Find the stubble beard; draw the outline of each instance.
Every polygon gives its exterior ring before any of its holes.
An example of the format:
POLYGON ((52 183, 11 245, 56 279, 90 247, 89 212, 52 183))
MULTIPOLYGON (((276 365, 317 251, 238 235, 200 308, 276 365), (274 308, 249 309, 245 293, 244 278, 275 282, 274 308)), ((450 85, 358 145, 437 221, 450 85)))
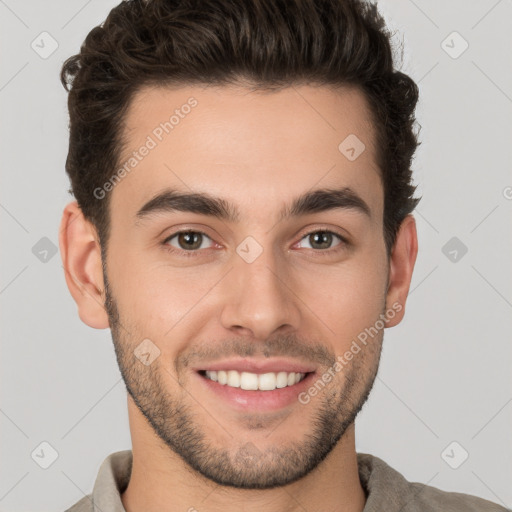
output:
MULTIPOLYGON (((311 406, 310 432, 305 432, 301 441, 275 444, 263 450, 244 439, 230 439, 229 447, 217 448, 212 442, 205 427, 197 418, 196 410, 201 407, 183 391, 179 397, 168 392, 162 378, 162 368, 155 362, 149 367, 142 364, 133 353, 138 343, 127 333, 123 336, 121 332, 123 323, 115 300, 111 293, 107 278, 104 271, 106 303, 117 361, 128 392, 139 410, 162 441, 190 467, 204 477, 220 485, 241 489, 269 489, 286 485, 301 479, 316 468, 334 448, 351 425, 367 400, 377 375, 383 338, 383 332, 359 353, 343 369, 344 379, 334 379, 307 405, 298 404, 297 409, 302 416, 305 410, 298 408, 311 406)), ((293 417, 276 428, 293 425, 293 417)), ((262 428, 260 423, 253 428, 262 428)))

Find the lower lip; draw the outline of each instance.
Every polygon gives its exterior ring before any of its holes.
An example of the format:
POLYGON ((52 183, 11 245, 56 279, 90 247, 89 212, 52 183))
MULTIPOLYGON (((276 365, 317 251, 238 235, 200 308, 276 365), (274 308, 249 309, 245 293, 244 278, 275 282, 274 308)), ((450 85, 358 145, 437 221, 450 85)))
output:
POLYGON ((294 385, 269 391, 255 390, 244 390, 242 389, 220 384, 198 373, 196 373, 202 383, 213 393, 217 396, 226 401, 232 406, 240 410, 247 411, 275 411, 299 402, 298 395, 309 387, 314 377, 315 371, 307 374, 303 380, 294 385))

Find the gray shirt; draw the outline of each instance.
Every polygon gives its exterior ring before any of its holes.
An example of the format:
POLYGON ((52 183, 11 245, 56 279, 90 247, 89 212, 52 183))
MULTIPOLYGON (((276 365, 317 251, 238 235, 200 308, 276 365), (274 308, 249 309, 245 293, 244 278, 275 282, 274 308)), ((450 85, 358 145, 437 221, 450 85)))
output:
MULTIPOLYGON (((408 482, 402 475, 379 458, 369 454, 357 453, 360 480, 367 496, 366 504, 363 512, 426 512, 430 511, 459 512, 503 512, 510 510, 489 501, 470 495, 452 492, 446 492, 425 484, 408 482)), ((92 493, 84 497, 65 512, 126 512, 121 501, 121 494, 126 488, 130 478, 132 463, 132 450, 126 450, 110 454, 104 461, 99 470, 92 493)))

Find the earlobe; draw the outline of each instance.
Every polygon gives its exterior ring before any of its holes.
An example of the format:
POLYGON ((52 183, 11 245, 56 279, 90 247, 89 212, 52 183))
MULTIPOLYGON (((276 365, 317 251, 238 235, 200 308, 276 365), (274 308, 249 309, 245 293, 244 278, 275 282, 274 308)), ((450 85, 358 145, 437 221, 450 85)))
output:
POLYGON ((405 305, 411 281, 418 250, 418 244, 415 219, 412 215, 407 215, 402 222, 395 241, 390 259, 389 280, 386 301, 387 310, 392 309, 397 313, 393 317, 386 320, 386 327, 392 327, 400 323, 405 313, 405 305))
POLYGON ((105 299, 100 246, 94 226, 86 220, 76 201, 73 201, 66 206, 63 212, 59 234, 59 243, 66 282, 71 294, 77 305, 80 319, 90 327, 101 329, 109 327, 108 316, 104 307, 105 299))

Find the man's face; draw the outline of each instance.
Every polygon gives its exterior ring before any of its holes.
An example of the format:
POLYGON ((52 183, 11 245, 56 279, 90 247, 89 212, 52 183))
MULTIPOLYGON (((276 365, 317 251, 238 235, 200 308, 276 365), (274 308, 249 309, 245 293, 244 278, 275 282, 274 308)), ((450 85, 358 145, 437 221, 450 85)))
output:
POLYGON ((365 402, 377 372, 383 329, 366 343, 323 387, 318 383, 364 329, 372 327, 391 304, 386 304, 388 264, 383 235, 383 190, 377 168, 374 135, 364 95, 353 88, 336 92, 324 87, 302 86, 264 94, 234 87, 203 88, 197 86, 171 89, 145 88, 136 95, 126 116, 125 134, 127 141, 122 164, 144 144, 150 149, 111 191, 111 228, 106 265, 109 318, 119 365, 131 397, 161 440, 203 476, 222 484, 248 488, 263 488, 290 483, 311 471, 332 450, 365 402), (167 199, 143 207, 157 195, 169 191, 202 194, 225 201, 226 209, 236 211, 239 218, 227 219, 201 211, 172 210, 167 199), (300 196, 320 190, 349 190, 369 207, 367 213, 352 200, 346 207, 326 208, 326 198, 302 212, 281 217, 281 213, 300 196), (167 133, 159 124, 168 121, 177 108, 179 120, 167 133), (354 134, 366 147, 355 160, 361 146, 354 147, 354 134), (348 148, 339 144, 350 136, 348 148), (307 392, 317 383, 317 394, 307 392))

